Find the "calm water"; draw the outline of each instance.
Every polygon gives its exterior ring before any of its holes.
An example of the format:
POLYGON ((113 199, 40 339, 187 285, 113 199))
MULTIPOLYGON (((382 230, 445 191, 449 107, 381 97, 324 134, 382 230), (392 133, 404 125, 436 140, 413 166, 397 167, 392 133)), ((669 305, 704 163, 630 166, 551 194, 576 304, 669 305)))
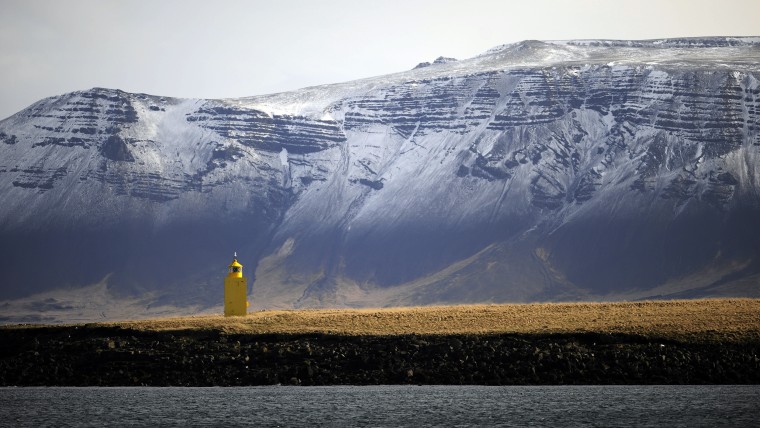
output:
POLYGON ((470 386, 276 387, 215 388, 0 388, 0 425, 9 426, 232 426, 248 425, 265 426, 390 426, 394 427, 457 426, 638 426, 694 427, 699 426, 756 426, 760 420, 760 386, 581 386, 492 387, 470 386))

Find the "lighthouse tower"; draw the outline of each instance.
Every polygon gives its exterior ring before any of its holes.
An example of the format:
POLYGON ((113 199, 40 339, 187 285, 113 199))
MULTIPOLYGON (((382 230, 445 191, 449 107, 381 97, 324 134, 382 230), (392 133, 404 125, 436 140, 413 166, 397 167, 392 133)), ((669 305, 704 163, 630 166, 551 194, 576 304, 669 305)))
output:
POLYGON ((228 273, 225 278, 224 307, 224 316, 246 316, 248 304, 247 297, 247 283, 246 279, 242 274, 242 266, 237 260, 235 252, 233 261, 228 267, 228 273))

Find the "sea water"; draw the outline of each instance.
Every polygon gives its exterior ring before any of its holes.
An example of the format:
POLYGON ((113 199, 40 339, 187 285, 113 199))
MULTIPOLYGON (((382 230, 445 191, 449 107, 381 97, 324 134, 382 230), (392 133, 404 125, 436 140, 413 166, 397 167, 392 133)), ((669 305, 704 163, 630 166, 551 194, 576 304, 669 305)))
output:
POLYGON ((678 427, 755 426, 760 422, 760 386, 527 386, 505 387, 470 386, 344 386, 310 387, 270 386, 224 388, 94 387, 58 387, 0 388, 0 426, 62 427, 69 426, 240 426, 303 427, 307 426, 374 427, 392 427, 549 426, 553 427, 594 426, 678 427))

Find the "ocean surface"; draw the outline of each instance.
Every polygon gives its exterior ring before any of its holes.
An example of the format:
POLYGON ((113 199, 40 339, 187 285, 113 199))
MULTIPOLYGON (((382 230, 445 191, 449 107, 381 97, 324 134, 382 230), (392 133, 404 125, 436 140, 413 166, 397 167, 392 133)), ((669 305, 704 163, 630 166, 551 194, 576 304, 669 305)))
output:
POLYGON ((79 387, 0 388, 0 425, 17 427, 116 426, 225 426, 304 427, 308 426, 373 427, 390 427, 549 426, 553 427, 596 426, 676 427, 757 426, 760 420, 760 386, 531 386, 509 387, 461 386, 352 386, 302 387, 280 386, 227 388, 79 387))

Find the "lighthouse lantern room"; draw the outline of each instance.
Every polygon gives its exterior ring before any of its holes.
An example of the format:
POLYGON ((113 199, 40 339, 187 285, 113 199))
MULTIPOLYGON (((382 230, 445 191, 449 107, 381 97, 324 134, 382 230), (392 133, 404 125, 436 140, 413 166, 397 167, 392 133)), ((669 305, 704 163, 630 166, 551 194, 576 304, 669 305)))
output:
POLYGON ((232 262, 228 267, 228 273, 225 278, 224 301, 224 316, 246 316, 248 304, 247 297, 247 282, 242 273, 242 265, 238 262, 236 252, 232 262))

